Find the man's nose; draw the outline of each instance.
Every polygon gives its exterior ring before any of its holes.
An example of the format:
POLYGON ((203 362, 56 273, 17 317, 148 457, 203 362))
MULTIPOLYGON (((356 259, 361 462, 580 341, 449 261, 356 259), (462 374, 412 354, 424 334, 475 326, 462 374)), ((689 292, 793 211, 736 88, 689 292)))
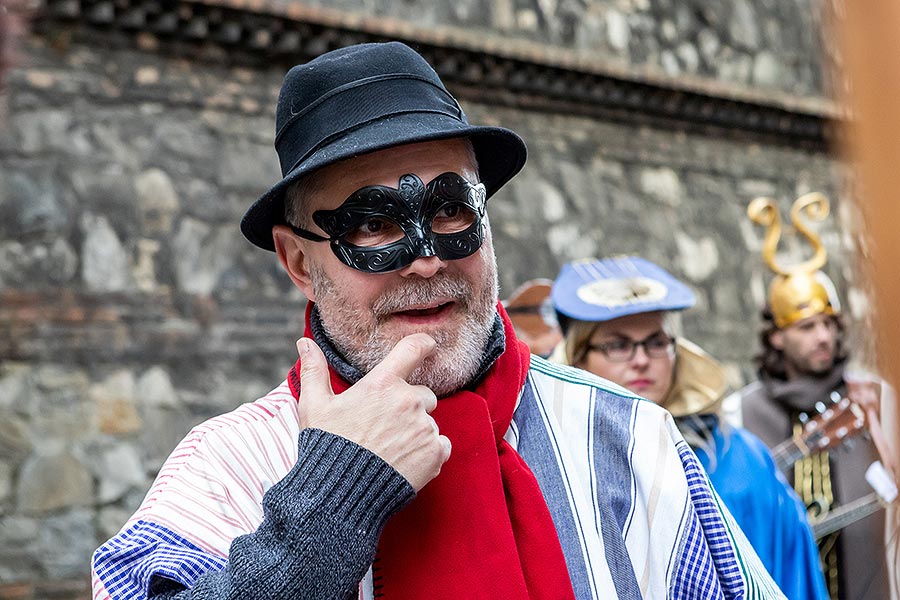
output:
POLYGON ((817 340, 821 342, 826 341, 830 341, 832 334, 831 329, 828 324, 823 323, 816 326, 816 336, 817 340))
POLYGON ((433 276, 444 268, 446 263, 437 256, 434 240, 426 235, 421 225, 415 224, 412 230, 407 230, 407 235, 411 238, 413 247, 416 257, 411 264, 400 270, 400 274, 405 277, 413 275, 417 275, 424 278, 428 278, 433 276))
POLYGON ((432 256, 418 257, 411 263, 399 271, 399 274, 404 277, 417 276, 424 278, 431 278, 446 267, 446 262, 436 256, 432 256))

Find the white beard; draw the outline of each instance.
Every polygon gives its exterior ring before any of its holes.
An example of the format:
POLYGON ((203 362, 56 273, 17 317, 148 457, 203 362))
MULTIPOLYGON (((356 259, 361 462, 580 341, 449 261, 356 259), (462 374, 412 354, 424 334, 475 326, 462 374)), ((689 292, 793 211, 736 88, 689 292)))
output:
POLYGON ((496 263, 491 250, 485 258, 489 266, 483 279, 477 287, 462 276, 439 273, 427 279, 417 277, 404 280, 396 287, 387 291, 374 301, 366 314, 361 316, 350 300, 321 269, 311 268, 312 285, 323 326, 328 337, 348 362, 366 374, 384 359, 400 338, 384 331, 383 326, 387 316, 412 306, 427 304, 439 298, 451 298, 461 309, 463 320, 460 326, 428 332, 437 342, 436 349, 410 376, 407 383, 429 387, 438 397, 447 396, 468 384, 478 373, 486 346, 492 332, 498 294, 496 263))

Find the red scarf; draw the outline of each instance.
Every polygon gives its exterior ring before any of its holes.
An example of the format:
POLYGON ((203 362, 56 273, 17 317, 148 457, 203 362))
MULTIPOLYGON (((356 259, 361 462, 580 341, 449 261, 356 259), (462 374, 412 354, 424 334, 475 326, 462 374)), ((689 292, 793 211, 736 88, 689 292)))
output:
MULTIPOLYGON (((529 368, 530 354, 526 345, 518 340, 504 308, 498 303, 506 338, 506 347, 476 391, 461 391, 440 400, 432 414, 442 433, 452 441, 452 454, 437 477, 427 484, 410 504, 389 520, 382 534, 373 568, 376 597, 394 600, 426 598, 545 599, 575 599, 566 565, 552 518, 535 477, 519 454, 503 439, 511 421, 516 402, 529 368)), ((341 393, 350 386, 331 369, 331 381, 334 393, 341 393)), ((288 376, 293 395, 299 399, 298 376, 288 376)), ((307 337, 311 337, 309 318, 312 302, 307 309, 307 337)), ((299 375, 301 363, 297 362, 294 375, 299 375)))

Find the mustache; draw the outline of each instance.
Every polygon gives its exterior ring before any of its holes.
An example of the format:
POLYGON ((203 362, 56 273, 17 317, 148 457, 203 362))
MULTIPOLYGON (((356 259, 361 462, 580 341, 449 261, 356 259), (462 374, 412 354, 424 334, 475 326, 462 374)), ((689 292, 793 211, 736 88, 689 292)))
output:
POLYGON ((381 318, 393 313, 405 310, 412 306, 430 303, 439 299, 444 300, 449 299, 461 305, 464 310, 469 308, 474 293, 472 285, 461 276, 446 274, 438 274, 428 279, 417 279, 404 281, 384 293, 376 299, 372 306, 372 310, 376 318, 381 318))

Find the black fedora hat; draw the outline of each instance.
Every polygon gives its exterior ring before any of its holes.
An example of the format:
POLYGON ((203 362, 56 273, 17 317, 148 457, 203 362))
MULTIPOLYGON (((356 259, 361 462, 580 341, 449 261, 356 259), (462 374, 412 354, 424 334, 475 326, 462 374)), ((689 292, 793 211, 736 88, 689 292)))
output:
POLYGON ((328 52, 309 62, 292 68, 284 78, 275 115, 275 145, 283 178, 252 204, 241 221, 241 230, 246 238, 261 248, 273 251, 272 227, 284 221, 284 194, 291 183, 314 170, 353 157, 404 144, 463 137, 471 139, 478 162, 479 174, 489 197, 514 176, 525 163, 525 144, 517 134, 501 127, 470 126, 465 114, 433 69, 415 50, 398 41, 379 44, 361 44, 328 52))
POLYGON ((518 135, 504 128, 471 126, 456 100, 446 89, 437 74, 421 55, 401 42, 353 45, 327 53, 307 63, 293 67, 285 77, 277 104, 275 146, 280 162, 283 179, 261 196, 246 212, 241 222, 241 231, 250 242, 264 249, 273 250, 272 226, 284 222, 284 194, 291 183, 319 168, 356 156, 408 143, 466 137, 472 142, 488 198, 521 169, 526 159, 526 146, 518 135))

